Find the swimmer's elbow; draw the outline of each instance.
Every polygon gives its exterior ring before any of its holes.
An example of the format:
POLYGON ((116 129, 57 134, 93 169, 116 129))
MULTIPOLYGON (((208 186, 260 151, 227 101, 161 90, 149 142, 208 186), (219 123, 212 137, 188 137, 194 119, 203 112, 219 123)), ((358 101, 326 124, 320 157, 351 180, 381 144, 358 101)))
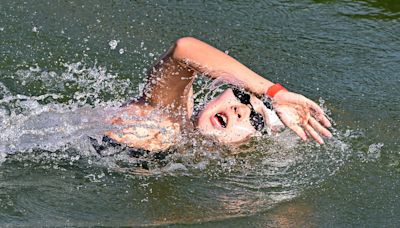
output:
POLYGON ((194 49, 197 43, 202 42, 193 37, 183 37, 176 40, 175 43, 174 53, 173 54, 174 58, 181 60, 187 58, 187 57, 190 53, 190 51, 194 49))
POLYGON ((184 37, 177 39, 175 42, 176 47, 180 48, 184 48, 190 46, 191 46, 195 43, 200 41, 199 40, 193 37, 184 37))

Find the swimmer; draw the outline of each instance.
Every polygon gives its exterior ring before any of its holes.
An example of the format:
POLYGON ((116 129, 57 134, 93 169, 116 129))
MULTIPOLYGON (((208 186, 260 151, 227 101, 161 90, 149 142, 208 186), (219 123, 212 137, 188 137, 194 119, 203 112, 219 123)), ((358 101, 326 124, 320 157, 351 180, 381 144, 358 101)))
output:
POLYGON ((304 142, 310 137, 320 144, 324 143, 323 137, 329 138, 333 136, 328 129, 331 125, 324 112, 316 103, 299 94, 289 91, 279 84, 275 84, 254 72, 227 54, 195 38, 185 37, 177 40, 169 50, 149 69, 147 79, 141 96, 121 109, 120 113, 109 120, 110 123, 119 127, 118 129, 106 132, 105 135, 115 141, 133 148, 155 151, 165 150, 178 143, 184 132, 193 131, 226 145, 237 145, 245 142, 265 129, 274 132, 282 123, 295 132, 304 142), (202 107, 198 112, 194 112, 193 89, 193 83, 196 76, 203 76, 221 82, 232 85, 202 107), (149 118, 145 121, 133 117, 149 118))

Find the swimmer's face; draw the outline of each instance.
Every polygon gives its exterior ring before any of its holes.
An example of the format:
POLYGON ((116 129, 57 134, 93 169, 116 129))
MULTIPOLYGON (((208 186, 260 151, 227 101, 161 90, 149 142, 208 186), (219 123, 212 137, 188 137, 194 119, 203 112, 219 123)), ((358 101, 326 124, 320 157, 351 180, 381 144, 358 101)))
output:
MULTIPOLYGON (((252 136, 257 132, 250 122, 250 116, 251 110, 249 106, 240 102, 235 96, 232 89, 227 89, 220 95, 209 102, 199 114, 197 123, 197 127, 202 134, 214 137, 220 142, 230 144, 235 144, 247 141, 252 136)), ((250 100, 256 112, 261 112, 262 107, 259 100, 256 97, 252 96, 250 100)))

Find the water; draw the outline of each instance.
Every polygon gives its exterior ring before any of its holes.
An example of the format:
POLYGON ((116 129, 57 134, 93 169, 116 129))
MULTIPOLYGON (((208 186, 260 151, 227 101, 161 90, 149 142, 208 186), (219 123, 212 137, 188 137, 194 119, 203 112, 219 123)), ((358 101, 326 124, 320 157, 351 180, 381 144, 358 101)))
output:
POLYGON ((283 227, 345 227, 352 226, 399 227, 400 152, 398 142, 400 122, 400 65, 400 4, 396 1, 273 1, 252 3, 225 1, 204 2, 160 1, 155 2, 73 1, 42 1, 28 2, 3 0, 0 6, 0 143, 0 226, 83 226, 154 225, 224 227, 283 227), (302 145, 289 131, 275 138, 258 139, 239 149, 250 152, 226 157, 227 148, 218 148, 201 141, 195 147, 188 143, 179 148, 189 153, 172 155, 165 164, 154 164, 149 171, 135 168, 134 163, 125 155, 101 158, 91 150, 86 135, 99 137, 106 126, 96 122, 139 93, 147 67, 168 48, 171 42, 180 36, 194 36, 207 41, 230 54, 264 76, 321 103, 335 123, 334 138, 321 147, 313 144, 302 145))

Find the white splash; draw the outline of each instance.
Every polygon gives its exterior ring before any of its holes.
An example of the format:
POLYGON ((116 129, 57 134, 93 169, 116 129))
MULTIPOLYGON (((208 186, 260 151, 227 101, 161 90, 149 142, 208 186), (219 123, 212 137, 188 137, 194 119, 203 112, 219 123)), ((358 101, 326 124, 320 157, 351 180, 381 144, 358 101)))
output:
POLYGON ((368 158, 373 159, 375 160, 380 158, 381 156, 381 148, 385 145, 382 143, 377 143, 375 144, 371 144, 368 149, 368 158))

